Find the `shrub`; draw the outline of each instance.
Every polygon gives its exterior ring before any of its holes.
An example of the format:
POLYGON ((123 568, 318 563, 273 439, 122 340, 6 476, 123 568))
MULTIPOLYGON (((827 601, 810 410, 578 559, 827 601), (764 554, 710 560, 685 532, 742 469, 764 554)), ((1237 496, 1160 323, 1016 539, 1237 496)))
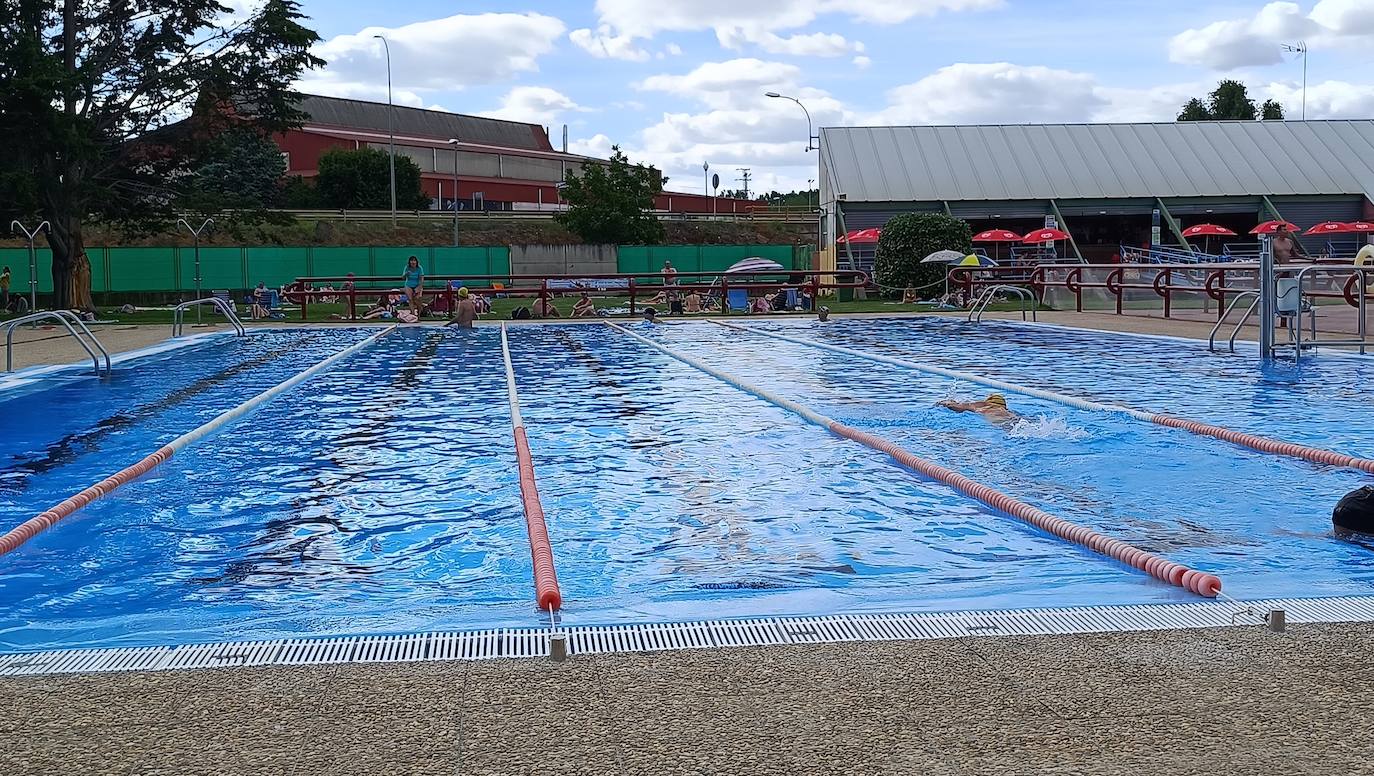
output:
POLYGON ((942 281, 948 269, 946 264, 920 264, 923 258, 939 250, 951 250, 966 254, 972 252, 972 233, 968 224, 962 220, 940 213, 913 213, 894 216, 884 226, 877 248, 875 263, 875 282, 892 290, 926 286, 942 281))

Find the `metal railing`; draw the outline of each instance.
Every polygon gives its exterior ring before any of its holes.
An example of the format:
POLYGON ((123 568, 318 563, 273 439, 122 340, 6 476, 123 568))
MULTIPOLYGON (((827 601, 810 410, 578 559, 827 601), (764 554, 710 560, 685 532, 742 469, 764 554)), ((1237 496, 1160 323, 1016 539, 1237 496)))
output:
POLYGON ((1367 297, 1368 273, 1374 270, 1370 265, 1312 265, 1301 268, 1295 276, 1298 299, 1298 316, 1311 306, 1308 298, 1330 295, 1306 291, 1304 283, 1306 279, 1319 273, 1340 274, 1350 274, 1342 288, 1342 296, 1358 310, 1356 339, 1332 340, 1317 341, 1316 315, 1312 315, 1311 341, 1305 345, 1302 339, 1302 327, 1296 319, 1291 330, 1292 345, 1296 359, 1300 359, 1304 347, 1315 347, 1319 345, 1342 346, 1358 346, 1360 354, 1365 354, 1367 350, 1367 297))
POLYGON ((1215 340, 1216 336, 1238 304, 1246 298, 1253 298, 1252 303, 1233 329, 1228 341, 1229 352, 1234 352, 1236 339, 1245 323, 1251 318, 1258 307, 1260 302, 1258 291, 1247 291, 1239 293, 1226 308, 1211 331, 1208 340, 1208 350, 1216 353, 1215 340))
POLYGON ((104 358, 104 372, 107 376, 112 370, 110 358, 106 350, 81 319, 69 311, 57 310, 32 313, 0 323, 0 328, 5 329, 6 365, 6 372, 12 372, 13 333, 17 326, 27 323, 35 323, 42 320, 55 320, 61 323, 92 359, 96 375, 101 375, 100 356, 104 358), (72 322, 90 339, 89 345, 73 327, 72 322))
MULTIPOLYGON (((757 221, 810 223, 815 221, 818 210, 770 209, 758 208, 742 208, 737 211, 704 212, 671 210, 653 211, 660 220, 715 221, 757 221)), ((387 221, 391 220, 391 210, 379 210, 315 209, 311 210, 283 210, 278 212, 298 219, 366 222, 387 221)), ((459 210, 458 223, 500 221, 549 221, 562 210, 459 210)), ((414 210, 398 212, 398 218, 423 221, 453 222, 454 218, 453 210, 414 210)))
POLYGON ((987 288, 983 292, 973 304, 967 317, 967 322, 980 323, 983 315, 987 308, 995 299, 999 292, 1003 292, 1016 295, 1021 301, 1021 313, 1023 321, 1027 321, 1027 303, 1029 303, 1030 321, 1036 321, 1036 310, 1038 302, 1033 292, 1017 286, 1003 285, 995 285, 987 288))
POLYGON ((232 305, 220 297, 209 297, 180 303, 173 310, 172 338, 181 336, 184 328, 184 314, 187 309, 195 306, 208 304, 218 309, 235 329, 237 336, 246 336, 246 331, 232 305))

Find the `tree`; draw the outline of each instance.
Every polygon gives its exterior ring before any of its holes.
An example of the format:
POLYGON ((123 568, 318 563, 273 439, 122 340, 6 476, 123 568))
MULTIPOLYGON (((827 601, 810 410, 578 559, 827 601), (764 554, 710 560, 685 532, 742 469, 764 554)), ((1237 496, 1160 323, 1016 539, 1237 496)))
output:
POLYGON ((607 164, 588 163, 578 172, 568 172, 561 192, 563 200, 568 203, 568 209, 555 217, 557 221, 588 243, 597 244, 655 244, 663 239, 664 231, 654 212, 654 197, 662 190, 663 178, 656 170, 643 164, 632 164, 618 146, 613 146, 613 153, 607 164))
POLYGON ((921 264, 923 258, 939 250, 953 250, 965 255, 972 252, 972 232, 967 222, 941 213, 911 213, 893 217, 884 226, 878 242, 875 260, 875 280, 882 286, 897 289, 927 286, 941 281, 947 273, 947 264, 921 264))
MULTIPOLYGON (((0 210, 23 208, 48 220, 56 307, 90 308, 90 267, 85 254, 84 227, 90 219, 129 224, 165 221, 172 217, 181 187, 194 179, 188 167, 192 148, 233 126, 250 126, 265 134, 298 125, 303 119, 288 88, 305 70, 323 63, 308 52, 319 36, 302 25, 297 0, 266 0, 259 9, 238 23, 224 24, 229 9, 216 0, 0 0, 0 133, 7 145, 0 182, 26 176, 32 180, 32 195, 0 210)), ((24 190, 9 183, 6 194, 24 196, 24 190)))
MULTIPOLYGON (((320 156, 315 187, 322 206, 330 208, 390 210, 390 175, 389 152, 377 149, 364 148, 360 149, 331 149, 320 156)), ((396 201, 398 210, 415 210, 429 207, 429 199, 423 192, 421 186, 421 172, 417 164, 409 157, 398 154, 395 158, 396 201)))
POLYGON ((1254 100, 1250 98, 1247 87, 1243 83, 1233 80, 1222 80, 1210 94, 1205 102, 1197 98, 1189 99, 1178 116, 1178 121, 1235 120, 1254 120, 1261 118, 1268 120, 1280 120, 1284 118, 1282 105, 1274 100, 1267 100, 1263 105, 1262 112, 1256 108, 1254 100))
POLYGON ((181 201, 184 207, 211 214, 222 209, 260 210, 274 206, 278 200, 287 166, 281 152, 271 140, 251 128, 241 127, 217 136, 206 143, 204 153, 196 160, 192 174, 185 185, 181 201))

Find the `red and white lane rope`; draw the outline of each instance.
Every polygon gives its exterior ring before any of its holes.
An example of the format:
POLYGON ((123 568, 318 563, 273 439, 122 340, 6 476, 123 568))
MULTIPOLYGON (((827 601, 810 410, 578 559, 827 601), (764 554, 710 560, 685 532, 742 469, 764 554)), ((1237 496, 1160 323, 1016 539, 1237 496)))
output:
POLYGON ((561 608, 561 596, 546 522, 537 487, 531 454, 521 414, 517 389, 505 324, 501 325, 501 344, 518 466, 520 487, 533 564, 533 572, 538 606, 551 612, 561 608))
POLYGON ((814 341, 713 320, 716 324, 732 330, 850 356, 930 374, 956 379, 1006 391, 1039 398, 1081 409, 1125 415, 1134 419, 1163 426, 1182 429, 1198 435, 1211 437, 1266 453, 1295 458, 1314 463, 1356 469, 1374 474, 1374 460, 1356 457, 1333 451, 1269 438, 1161 413, 1154 413, 1093 401, 925 363, 896 358, 836 345, 814 341))
POLYGON ((89 504, 153 470, 180 451, 240 418, 285 392, 325 370, 336 363, 360 351, 396 328, 392 326, 332 355, 283 382, 259 394, 191 431, 174 439, 150 455, 55 505, 0 536, 0 555, 13 551, 43 531, 89 504))
POLYGON ((1217 597, 1223 584, 1215 575, 1195 570, 1102 534, 1093 529, 1059 518, 940 465, 920 457, 891 441, 848 426, 794 402, 714 368, 698 359, 673 350, 615 324, 606 323, 612 328, 648 346, 742 390, 787 410, 842 437, 887 454, 905 467, 947 485, 999 511, 1017 518, 1051 534, 1137 568, 1156 578, 1205 597, 1217 597))

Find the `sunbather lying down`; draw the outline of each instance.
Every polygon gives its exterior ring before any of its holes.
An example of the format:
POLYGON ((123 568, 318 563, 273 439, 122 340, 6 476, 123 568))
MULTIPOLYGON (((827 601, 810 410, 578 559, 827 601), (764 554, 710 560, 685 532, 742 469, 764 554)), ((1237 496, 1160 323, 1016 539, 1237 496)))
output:
POLYGON ((936 405, 958 412, 973 412, 979 414, 990 423, 1006 427, 1013 425, 1021 416, 1009 409, 1004 396, 995 392, 982 401, 966 402, 959 402, 952 400, 942 400, 936 405))

